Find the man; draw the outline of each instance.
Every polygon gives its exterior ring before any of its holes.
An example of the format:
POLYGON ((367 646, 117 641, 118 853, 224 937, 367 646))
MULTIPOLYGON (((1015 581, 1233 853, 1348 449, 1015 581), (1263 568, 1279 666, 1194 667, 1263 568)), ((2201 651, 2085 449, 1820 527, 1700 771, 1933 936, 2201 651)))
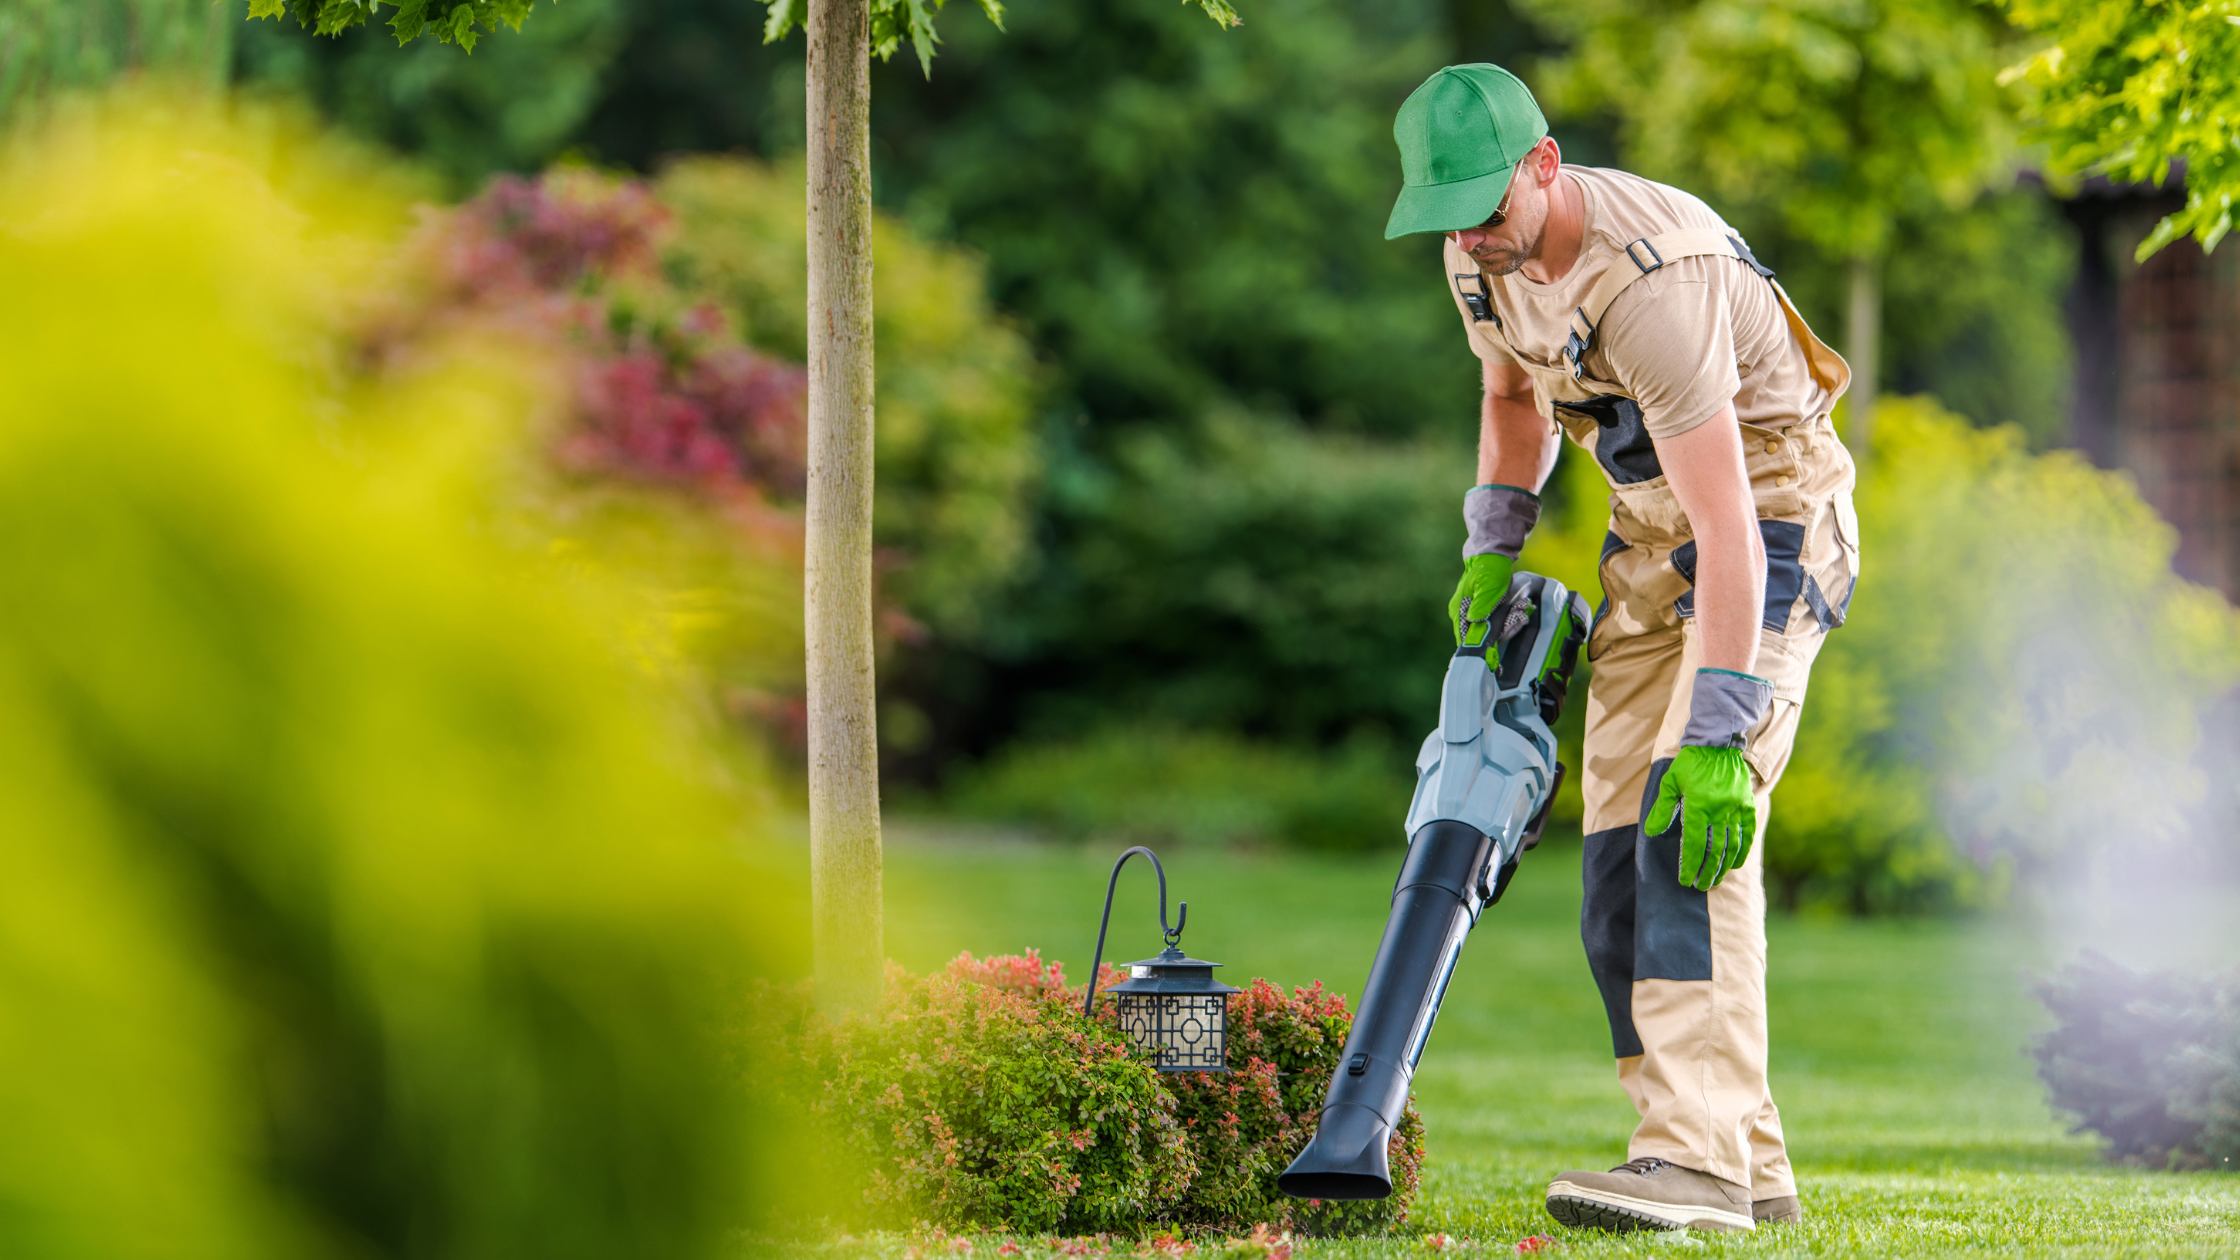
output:
POLYGON ((1820 637, 1843 621, 1858 568, 1852 464, 1829 419, 1850 371, 1810 330, 1733 230, 1695 196, 1618 171, 1566 166, 1531 93, 1504 69, 1479 63, 1442 69, 1406 100, 1395 123, 1405 181, 1386 234, 1444 233, 1443 274, 1485 378, 1476 487, 1465 496, 1464 574, 1448 611, 1460 641, 1480 642, 1533 522, 1564 431, 1598 462, 1613 491, 1600 569, 1605 598, 1594 619, 1582 778, 1585 808, 1583 940, 1609 1016, 1620 1081, 1641 1116, 1624 1164, 1608 1172, 1566 1171, 1548 1187, 1548 1209, 1561 1223, 1612 1230, 1689 1227, 1741 1229, 1802 1219, 1776 1107, 1767 1090, 1763 860, 1757 839, 1794 736, 1820 637))

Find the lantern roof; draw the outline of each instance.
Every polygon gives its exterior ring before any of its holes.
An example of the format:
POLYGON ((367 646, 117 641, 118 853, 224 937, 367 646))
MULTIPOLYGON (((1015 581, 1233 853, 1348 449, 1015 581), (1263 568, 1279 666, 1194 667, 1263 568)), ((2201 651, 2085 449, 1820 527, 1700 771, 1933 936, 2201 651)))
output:
POLYGON ((1099 991, 1108 993, 1222 994, 1240 992, 1238 988, 1215 981, 1212 977, 1212 969, 1223 964, 1187 957, 1176 946, 1170 946, 1156 957, 1127 964, 1129 978, 1099 991))

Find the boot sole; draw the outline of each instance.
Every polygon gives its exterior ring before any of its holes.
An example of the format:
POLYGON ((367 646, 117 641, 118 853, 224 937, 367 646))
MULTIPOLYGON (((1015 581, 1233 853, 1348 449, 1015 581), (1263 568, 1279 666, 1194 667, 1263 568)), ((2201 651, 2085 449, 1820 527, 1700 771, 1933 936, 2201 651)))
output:
POLYGON ((1756 1223, 1748 1214, 1690 1205, 1677 1205, 1633 1198, 1606 1191, 1590 1190, 1560 1179, 1548 1188, 1547 1211, 1562 1225, 1621 1233, 1645 1229, 1663 1231, 1688 1228, 1753 1232, 1756 1223))

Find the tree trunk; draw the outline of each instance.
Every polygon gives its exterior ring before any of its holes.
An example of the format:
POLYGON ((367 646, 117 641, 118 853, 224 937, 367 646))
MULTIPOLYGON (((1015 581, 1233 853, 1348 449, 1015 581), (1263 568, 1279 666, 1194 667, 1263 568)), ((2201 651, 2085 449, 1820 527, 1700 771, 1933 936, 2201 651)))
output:
POLYGON ((810 833, 816 1005, 827 1012, 865 1009, 875 1003, 883 985, 882 873, 872 628, 873 362, 871 215, 868 146, 868 0, 810 0, 807 25, 809 454, 805 559, 810 833))
POLYGON ((1853 373, 1848 395, 1847 443, 1857 463, 1863 467, 1871 457, 1873 415, 1877 401, 1881 315, 1881 258, 1877 255, 1855 256, 1850 265, 1845 355, 1853 373))

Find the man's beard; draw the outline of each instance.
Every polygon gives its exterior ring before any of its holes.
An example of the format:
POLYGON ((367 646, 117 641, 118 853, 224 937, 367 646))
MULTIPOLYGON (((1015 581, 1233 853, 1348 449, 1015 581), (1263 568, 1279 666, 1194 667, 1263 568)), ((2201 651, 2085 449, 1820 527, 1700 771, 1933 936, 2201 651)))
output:
POLYGON ((1506 276, 1517 272, 1529 261, 1539 255, 1545 234, 1546 219, 1544 215, 1529 239, 1514 249, 1505 248, 1493 250, 1483 255, 1473 252, 1471 256, 1479 265, 1482 272, 1494 276, 1506 276))

